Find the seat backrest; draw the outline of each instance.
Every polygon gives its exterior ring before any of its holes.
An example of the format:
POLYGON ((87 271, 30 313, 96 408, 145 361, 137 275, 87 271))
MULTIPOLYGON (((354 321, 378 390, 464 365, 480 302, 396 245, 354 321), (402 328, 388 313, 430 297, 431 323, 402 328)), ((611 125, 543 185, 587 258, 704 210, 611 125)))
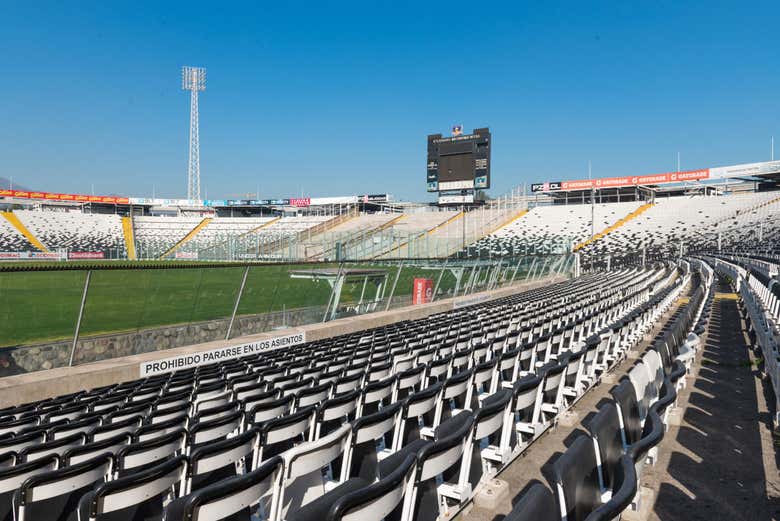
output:
POLYGON ((312 406, 265 422, 259 426, 260 436, 260 449, 255 453, 253 467, 270 456, 279 454, 290 447, 309 439, 312 432, 316 409, 312 406))
POLYGON ((131 435, 126 434, 119 434, 113 437, 104 439, 100 441, 78 446, 71 447, 64 451, 61 457, 62 465, 73 465, 93 458, 105 452, 115 455, 124 447, 131 443, 131 435))
POLYGON ((397 429, 400 423, 401 403, 394 403, 381 409, 375 413, 359 417, 352 422, 352 432, 349 438, 349 442, 345 459, 345 464, 342 468, 341 481, 358 476, 372 481, 378 477, 376 444, 378 440, 383 439, 385 435, 397 429))
POLYGON ((77 433, 82 433, 86 434, 90 432, 101 424, 102 419, 100 415, 92 415, 88 417, 83 417, 77 420, 69 422, 63 425, 59 425, 49 430, 47 434, 47 439, 52 440, 60 439, 77 433))
POLYGON ((475 423, 474 438, 478 440, 488 437, 503 427, 505 418, 509 411, 509 407, 512 400, 512 392, 506 389, 501 389, 484 400, 481 407, 474 413, 475 417, 475 423))
POLYGON ((21 461, 31 461, 45 456, 51 454, 55 454, 59 456, 69 448, 77 446, 84 445, 87 436, 83 433, 79 432, 66 437, 32 446, 29 446, 19 451, 18 456, 21 461))
POLYGON ((322 479, 322 469, 335 460, 342 457, 352 428, 350 424, 346 424, 330 434, 315 441, 305 442, 286 451, 282 455, 284 465, 277 519, 284 519, 289 511, 297 509, 324 494, 324 483, 322 479))
POLYGON ((197 490, 166 505, 164 520, 169 521, 189 521, 195 519, 199 521, 218 521, 235 518, 238 514, 243 514, 242 519, 249 519, 252 509, 267 495, 271 496, 270 504, 264 510, 271 513, 274 509, 276 496, 273 492, 277 488, 282 469, 282 460, 279 456, 266 460, 257 468, 245 474, 218 481, 197 490))
POLYGON ((149 440, 128 445, 119 450, 117 457, 117 472, 120 476, 156 465, 160 462, 182 452, 188 433, 182 428, 168 434, 149 440))
POLYGON ((438 400, 440 392, 442 388, 442 384, 434 384, 427 388, 410 395, 404 404, 404 416, 407 418, 418 417, 434 409, 438 400))
POLYGON ((178 498, 177 489, 186 471, 187 463, 185 456, 177 456, 147 469, 129 474, 127 476, 100 484, 92 492, 85 495, 79 502, 79 521, 129 521, 137 519, 160 519, 162 515, 164 498, 171 494, 178 498))
POLYGON ((600 481, 602 490, 613 490, 614 486, 615 472, 621 458, 625 453, 620 425, 620 421, 617 407, 612 403, 608 403, 601 406, 598 412, 591 420, 588 425, 588 430, 597 443, 600 459, 600 481))
POLYGON ((393 376, 381 380, 368 383, 364 388, 361 399, 359 411, 359 416, 365 409, 374 410, 378 409, 378 404, 390 399, 395 384, 396 378, 393 376))
POLYGON ((257 430, 253 429, 227 439, 206 444, 194 450, 189 458, 189 467, 186 488, 187 493, 200 488, 205 484, 210 483, 236 475, 236 465, 242 460, 248 463, 254 451, 257 447, 259 435, 257 430))
POLYGON ((46 433, 45 429, 37 428, 36 429, 11 437, 9 434, 7 439, 0 438, 0 452, 5 452, 12 451, 18 453, 25 449, 27 447, 32 447, 44 443, 46 433))
POLYGON ((333 431, 335 427, 343 423, 354 416, 360 396, 359 390, 353 390, 325 401, 317 408, 316 421, 315 439, 321 436, 333 431))
POLYGON ((114 437, 120 434, 128 433, 133 434, 141 425, 143 418, 140 416, 134 416, 119 422, 113 422, 109 424, 105 424, 93 430, 89 436, 90 440, 89 441, 95 442, 114 437))
POLYGON ((0 520, 9 521, 13 519, 12 508, 12 498, 17 489, 28 479, 34 475, 49 471, 55 470, 58 465, 58 457, 52 454, 27 463, 22 463, 12 467, 0 468, 0 520))
POLYGON ((218 418, 201 422, 196 422, 189 426, 188 433, 188 445, 192 448, 199 446, 205 443, 211 442, 222 439, 239 429, 242 417, 242 413, 237 410, 218 418))
POLYGON ((628 379, 624 379, 621 383, 610 390, 610 393, 613 397, 619 409, 620 414, 622 431, 624 436, 624 445, 628 446, 636 442, 641 436, 642 429, 636 395, 633 385, 628 379))
POLYGON ((63 514, 76 511, 79 499, 97 484, 102 483, 111 472, 113 455, 109 453, 104 453, 86 461, 66 467, 34 475, 28 478, 16 492, 13 500, 16 521, 22 521, 44 519, 59 519, 63 514))
POLYGON ((411 488, 414 482, 417 458, 415 454, 409 454, 395 470, 383 478, 367 487, 344 495, 332 505, 326 517, 326 521, 360 521, 372 519, 385 519, 400 503, 405 502, 404 511, 408 509, 408 505, 412 499, 411 488))
POLYGON ((12 451, 8 451, 6 452, 0 453, 0 469, 10 467, 15 465, 17 460, 17 456, 16 452, 12 451))
POLYGON ((294 396, 288 396, 256 404, 246 411, 245 424, 259 424, 287 414, 292 409, 294 402, 294 396))
POLYGON ((504 521, 561 521, 558 507, 553 494, 547 487, 540 483, 536 482, 524 492, 509 514, 504 519, 504 521))
POLYGON ((589 436, 579 436, 563 455, 553 463, 553 474, 557 489, 561 512, 566 514, 566 521, 582 521, 600 504, 601 500, 597 463, 593 442, 589 436))
POLYGON ((330 395, 333 383, 323 383, 298 391, 295 398, 295 407, 297 408, 320 404, 327 399, 330 395))

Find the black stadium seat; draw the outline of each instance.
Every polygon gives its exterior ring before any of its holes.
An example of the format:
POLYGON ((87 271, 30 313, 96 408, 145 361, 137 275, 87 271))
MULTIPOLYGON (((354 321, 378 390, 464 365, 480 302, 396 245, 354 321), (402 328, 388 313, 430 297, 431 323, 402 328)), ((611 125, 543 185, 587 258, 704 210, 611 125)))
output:
POLYGON ((40 473, 28 478, 16 492, 13 499, 15 514, 15 521, 32 521, 36 520, 59 521, 77 521, 77 507, 82 496, 91 491, 94 485, 101 483, 110 475, 114 457, 109 453, 104 453, 88 460, 56 470, 40 473))
POLYGON ((178 497, 187 466, 187 459, 183 456, 178 456, 146 469, 99 485, 92 491, 83 496, 79 503, 78 521, 131 521, 162 519, 164 500, 178 497))
POLYGON ((245 474, 222 480, 198 489, 186 496, 176 499, 166 506, 163 521, 251 521, 251 514, 257 504, 267 516, 277 506, 271 502, 263 504, 263 499, 277 486, 282 470, 282 459, 278 456, 267 459, 257 468, 245 474))
POLYGON ((15 493, 24 483, 29 478, 47 471, 52 471, 57 468, 58 458, 56 455, 49 455, 30 462, 16 465, 12 467, 0 468, 0 521, 14 521, 14 514, 12 506, 12 501, 15 493))
POLYGON ((504 519, 504 521, 561 521, 559 510, 555 499, 552 493, 547 487, 537 481, 527 489, 522 495, 511 511, 504 519))

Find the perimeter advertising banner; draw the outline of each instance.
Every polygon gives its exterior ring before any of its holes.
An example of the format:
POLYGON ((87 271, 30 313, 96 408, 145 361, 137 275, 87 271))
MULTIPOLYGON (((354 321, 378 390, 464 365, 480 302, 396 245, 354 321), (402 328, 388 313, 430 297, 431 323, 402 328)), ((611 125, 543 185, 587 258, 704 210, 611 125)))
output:
POLYGON ((68 259, 104 259, 105 257, 104 252, 68 252, 68 259))
POLYGON ((65 252, 0 252, 0 260, 67 260, 67 253, 65 252))
POLYGON ((428 303, 432 301, 433 291, 433 280, 426 278, 415 278, 413 282, 413 305, 428 303))
POLYGON ((25 191, 4 189, 0 189, 0 197, 9 197, 29 199, 36 199, 56 201, 83 202, 105 203, 112 204, 130 204, 130 199, 126 197, 106 196, 83 195, 77 194, 68 194, 32 191, 25 191))
POLYGON ((633 176, 564 181, 558 182, 550 182, 531 184, 531 193, 596 189, 629 187, 633 186, 652 185, 704 180, 710 178, 710 169, 695 170, 638 176, 633 176))

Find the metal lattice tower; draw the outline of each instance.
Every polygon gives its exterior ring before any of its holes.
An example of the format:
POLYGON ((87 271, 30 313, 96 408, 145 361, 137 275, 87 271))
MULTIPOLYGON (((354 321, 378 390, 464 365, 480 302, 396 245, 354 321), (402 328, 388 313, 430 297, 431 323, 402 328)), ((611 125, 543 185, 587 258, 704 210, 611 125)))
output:
POLYGON ((198 92, 205 89, 205 80, 206 72, 205 68, 184 66, 182 69, 182 88, 191 92, 190 124, 189 135, 189 150, 188 173, 187 198, 191 200, 200 200, 199 138, 198 92))

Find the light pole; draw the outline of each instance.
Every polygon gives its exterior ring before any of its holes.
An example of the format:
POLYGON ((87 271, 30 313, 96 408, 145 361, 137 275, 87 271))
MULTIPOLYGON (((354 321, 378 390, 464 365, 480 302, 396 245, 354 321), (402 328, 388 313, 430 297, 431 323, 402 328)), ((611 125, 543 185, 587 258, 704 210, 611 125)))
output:
POLYGON ((188 175, 187 198, 191 200, 200 200, 200 194, 199 141, 199 127, 198 94, 199 91, 205 90, 205 80, 206 72, 205 68, 186 66, 182 68, 182 89, 191 91, 190 109, 189 147, 188 168, 188 175))

